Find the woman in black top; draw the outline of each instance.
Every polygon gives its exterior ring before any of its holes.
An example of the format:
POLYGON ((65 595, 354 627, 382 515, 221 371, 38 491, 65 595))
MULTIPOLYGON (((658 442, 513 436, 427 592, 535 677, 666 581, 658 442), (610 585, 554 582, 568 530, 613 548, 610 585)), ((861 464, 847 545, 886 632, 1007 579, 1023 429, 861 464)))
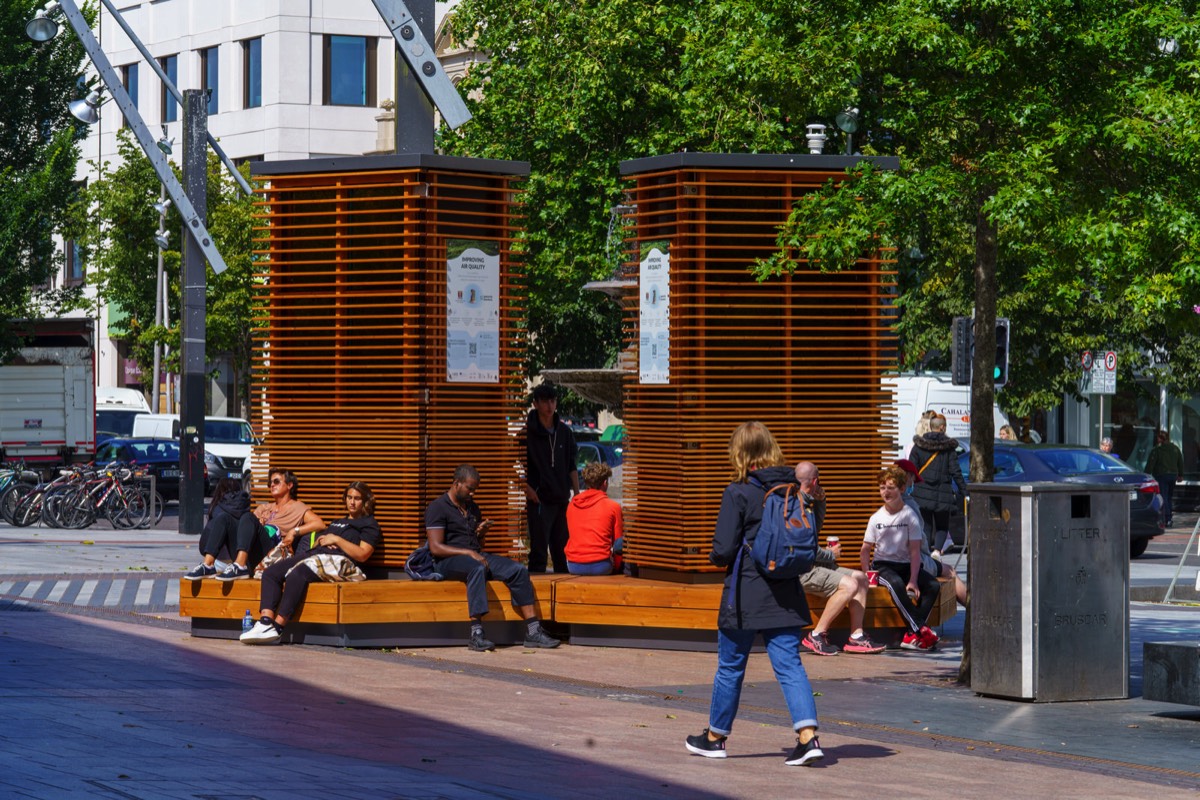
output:
POLYGON ((357 579, 362 580, 361 572, 356 569, 368 560, 381 539, 381 531, 374 517, 375 499, 368 485, 360 481, 353 481, 342 494, 347 516, 330 524, 320 535, 296 537, 296 554, 265 569, 262 578, 261 603, 261 618, 251 630, 241 634, 240 641, 249 644, 266 644, 278 641, 284 627, 304 598, 309 584, 323 580, 339 580, 338 574, 331 574, 326 567, 341 567, 338 573, 357 573, 357 579), (332 556, 320 565, 325 576, 318 573, 314 556, 332 556))

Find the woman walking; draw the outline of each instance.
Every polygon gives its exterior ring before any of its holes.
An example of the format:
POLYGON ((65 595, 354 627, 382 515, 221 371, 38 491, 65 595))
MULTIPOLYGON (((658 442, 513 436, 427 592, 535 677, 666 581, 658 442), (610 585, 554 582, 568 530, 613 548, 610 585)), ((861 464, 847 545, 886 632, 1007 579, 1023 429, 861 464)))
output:
POLYGON ((725 758, 725 745, 737 712, 750 651, 756 637, 761 634, 799 741, 785 763, 789 765, 811 765, 824 757, 816 735, 818 724, 812 689, 799 655, 802 627, 811 623, 806 600, 798 579, 772 580, 761 575, 748 551, 759 529, 766 492, 774 486, 795 481, 794 470, 788 466, 774 437, 762 423, 752 421, 741 424, 730 437, 729 454, 734 480, 724 491, 709 559, 714 565, 727 567, 718 619, 718 665, 714 679, 709 726, 699 734, 687 737, 686 746, 691 753, 711 758, 725 758))

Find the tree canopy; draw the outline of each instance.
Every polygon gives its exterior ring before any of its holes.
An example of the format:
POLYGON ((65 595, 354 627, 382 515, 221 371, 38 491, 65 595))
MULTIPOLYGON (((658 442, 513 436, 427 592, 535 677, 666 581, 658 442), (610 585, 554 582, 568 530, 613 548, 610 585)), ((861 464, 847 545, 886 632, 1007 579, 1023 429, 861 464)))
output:
POLYGON ((83 127, 70 114, 66 105, 85 91, 76 83, 85 52, 74 36, 60 36, 49 42, 36 43, 24 36, 24 26, 42 4, 29 0, 11 0, 0 5, 0 72, 0 84, 6 88, 4 102, 0 104, 0 222, 0 362, 18 343, 12 336, 9 320, 39 315, 43 310, 53 313, 77 301, 78 290, 39 292, 41 303, 33 303, 33 289, 44 286, 60 262, 51 236, 59 230, 76 189, 75 173, 83 127))
MULTIPOLYGON (((829 186, 817 202, 801 203, 780 236, 780 257, 757 268, 763 278, 790 269, 839 269, 871 247, 895 248, 903 367, 926 361, 935 349, 949 354, 951 317, 975 312, 980 350, 986 355, 996 312, 1013 319, 1011 381, 999 401, 1017 414, 1055 405, 1077 385, 1079 350, 1118 349, 1124 378, 1147 373, 1179 391, 1200 389, 1200 347, 1196 346, 1197 158, 1197 28, 1194 3, 1115 2, 1111 0, 864 0, 812 4, 759 0, 696 4, 674 0, 616 0, 548 4, 530 0, 464 0, 455 11, 454 32, 490 56, 466 78, 475 119, 459 133, 443 132, 439 142, 451 153, 531 161, 524 246, 530 269, 534 366, 593 366, 598 353, 612 354, 619 342, 615 312, 578 288, 612 269, 603 256, 609 207, 620 200, 619 161, 686 149, 716 152, 804 152, 805 123, 830 124, 826 153, 840 152, 847 142, 832 124, 838 110, 858 107, 857 152, 900 157, 900 171, 855 170, 841 188, 829 186)), ((991 418, 991 377, 981 359, 976 380, 979 429, 991 418)))

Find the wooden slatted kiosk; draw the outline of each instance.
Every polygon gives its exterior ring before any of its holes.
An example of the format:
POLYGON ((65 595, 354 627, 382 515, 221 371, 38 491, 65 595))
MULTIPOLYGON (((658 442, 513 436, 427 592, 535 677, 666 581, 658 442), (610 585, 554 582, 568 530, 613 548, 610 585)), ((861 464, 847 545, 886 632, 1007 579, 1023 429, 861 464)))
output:
POLYGON ((402 155, 255 163, 253 173, 261 182, 259 329, 254 360, 253 425, 264 441, 254 462, 254 489, 265 497, 267 465, 292 469, 300 478, 301 494, 328 522, 343 515, 340 497, 349 480, 367 480, 379 500, 376 513, 385 537, 369 563, 377 576, 395 572, 424 537, 423 515, 428 502, 449 487, 456 465, 472 462, 483 475, 477 501, 494 524, 489 543, 498 553, 513 551, 524 531, 523 502, 514 468, 524 454, 515 432, 525 409, 522 271, 512 253, 519 182, 528 172, 528 164, 426 155, 402 155), (476 348, 482 375, 461 369, 476 348), (463 280, 466 268, 477 264, 481 281, 463 280), (491 328, 473 317, 493 313, 491 328), (477 326, 479 338, 459 335, 477 326))
MULTIPOLYGON (((668 251, 667 277, 625 295, 626 336, 638 355, 639 369, 625 380, 625 475, 626 557, 647 577, 704 582, 717 577, 707 558, 723 488, 731 478, 726 445, 735 426, 753 418, 768 425, 790 461, 811 460, 817 464, 830 501, 824 533, 840 535, 847 564, 855 563, 867 519, 880 504, 875 477, 896 430, 890 395, 880 380, 896 363, 893 298, 895 275, 890 252, 866 253, 853 270, 828 274, 801 264, 793 276, 757 282, 748 267, 775 252, 777 232, 793 205, 829 181, 843 180, 845 169, 861 159, 843 156, 678 154, 622 162, 621 170, 628 183, 627 200, 636 210, 625 220, 634 232, 626 276, 637 281, 641 262, 653 246, 668 251), (642 325, 666 292, 668 337, 656 341, 642 325), (657 345, 658 361, 641 350, 657 345)), ((881 169, 898 168, 896 159, 873 159, 881 169)))

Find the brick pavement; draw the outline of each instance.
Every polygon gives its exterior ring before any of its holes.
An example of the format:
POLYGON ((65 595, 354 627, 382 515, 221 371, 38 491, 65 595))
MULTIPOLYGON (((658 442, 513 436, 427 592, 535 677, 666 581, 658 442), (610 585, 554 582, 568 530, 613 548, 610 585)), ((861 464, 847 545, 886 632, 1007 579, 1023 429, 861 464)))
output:
POLYGON ((862 797, 882 791, 906 797, 1008 797, 1015 791, 1035 797, 1194 797, 1200 789, 1195 757, 1200 713, 1140 700, 1034 706, 980 698, 950 683, 956 660, 912 654, 805 659, 817 689, 827 761, 816 770, 783 766, 791 735, 765 657, 753 658, 742 709, 725 762, 688 756, 681 740, 705 725, 711 654, 565 646, 553 652, 506 648, 491 654, 472 654, 461 648, 385 651, 353 651, 301 646, 249 648, 230 641, 192 639, 173 621, 83 616, 45 607, 9 605, 0 611, 0 743, 0 797, 240 798, 355 797, 535 798, 780 797, 800 792, 813 797, 862 797), (1152 737, 1154 752, 1171 757, 1154 764, 1129 747, 1127 760, 1089 753, 1101 739, 1152 737), (1092 737, 1060 746, 1029 720, 1045 717, 1054 736, 1072 719, 1071 736, 1092 737), (976 720, 966 736, 948 729, 955 715, 976 720))

